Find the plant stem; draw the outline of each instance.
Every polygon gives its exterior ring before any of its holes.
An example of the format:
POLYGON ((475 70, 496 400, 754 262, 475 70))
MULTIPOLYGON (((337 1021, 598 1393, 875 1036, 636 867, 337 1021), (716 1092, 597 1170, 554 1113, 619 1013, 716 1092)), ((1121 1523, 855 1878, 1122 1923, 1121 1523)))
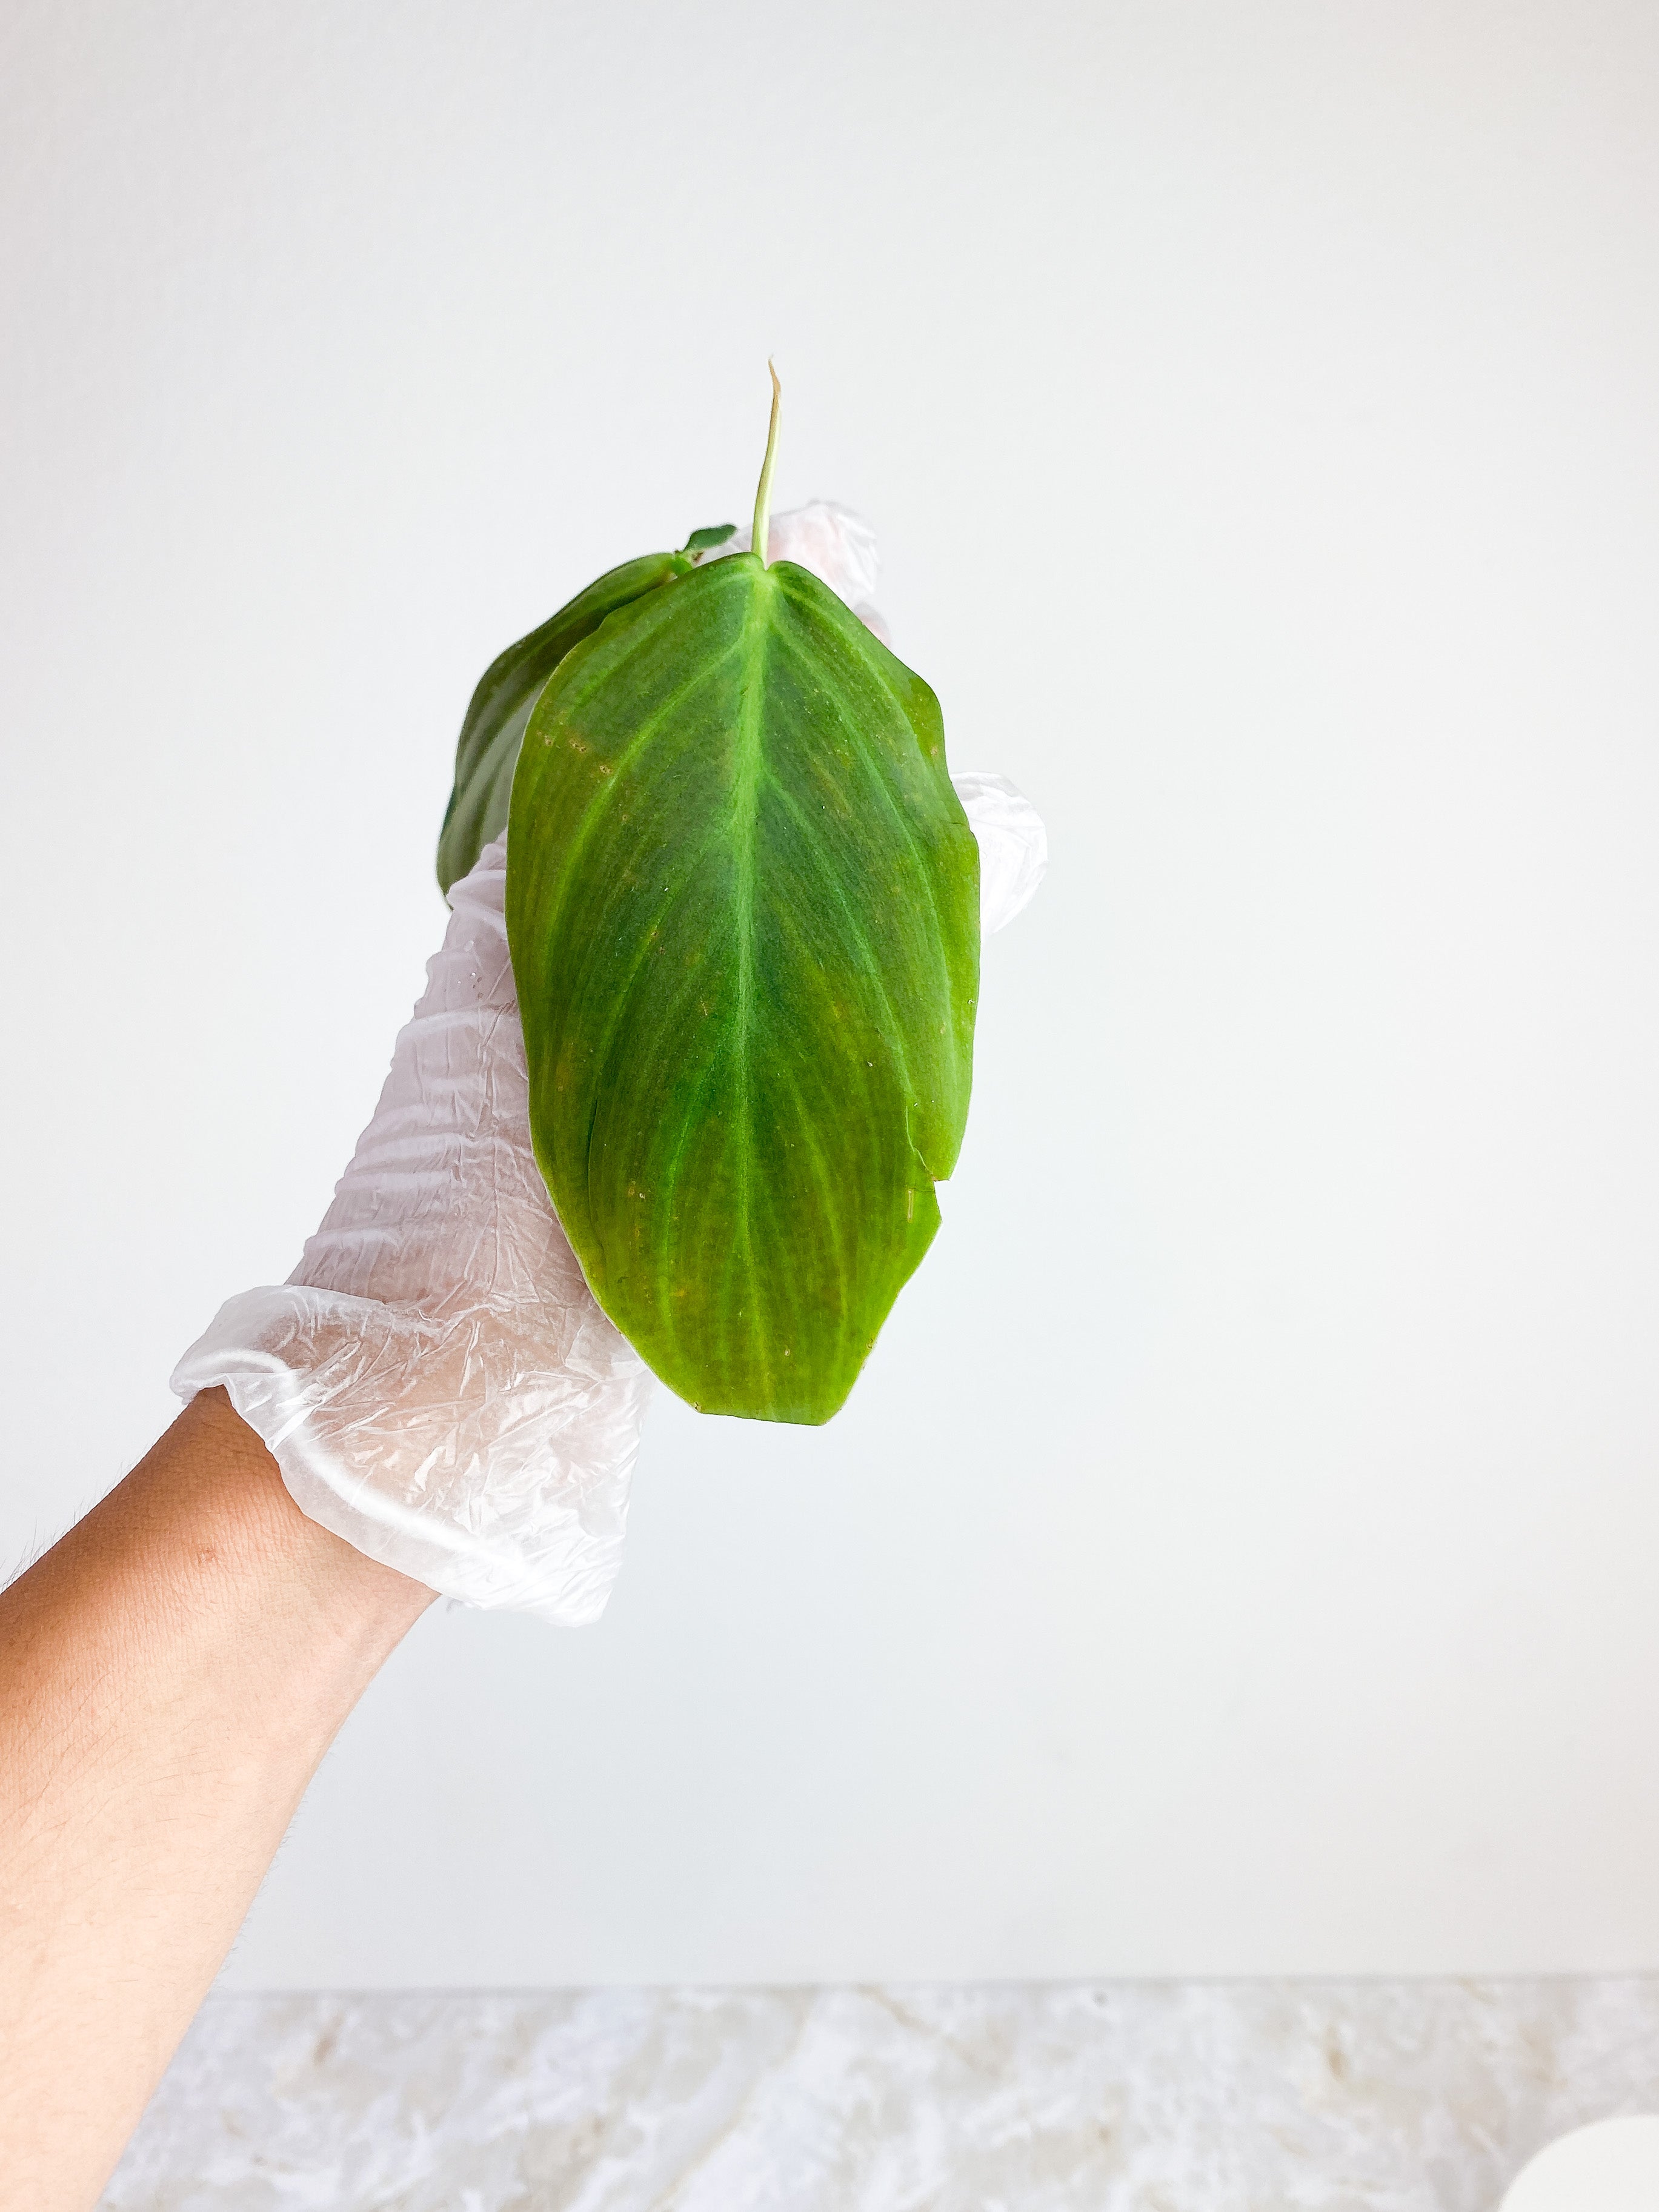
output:
POLYGON ((775 368, 769 359, 773 392, 767 446, 755 502, 751 541, 752 548, 763 566, 767 566, 772 481, 780 421, 781 388, 775 368))

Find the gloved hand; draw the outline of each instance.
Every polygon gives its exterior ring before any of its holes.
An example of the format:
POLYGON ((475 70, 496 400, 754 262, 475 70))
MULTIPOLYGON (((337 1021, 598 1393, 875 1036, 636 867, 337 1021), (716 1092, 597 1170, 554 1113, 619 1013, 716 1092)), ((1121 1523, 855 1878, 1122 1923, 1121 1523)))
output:
MULTIPOLYGON (((593 1300, 549 1200, 530 1143, 526 1057, 504 924, 505 840, 492 843, 452 894, 453 915, 422 997, 398 1039, 380 1103, 289 1284, 231 1298, 176 1368, 171 1385, 183 1399, 219 1385, 271 1452, 300 1510, 368 1555, 452 1597, 577 1626, 598 1619, 620 1565, 631 1474, 653 1377, 593 1300)), ((1035 891, 1047 857, 1041 819, 1004 779, 968 774, 954 780, 981 845, 981 925, 988 933, 1011 920, 1035 891)), ((868 618, 874 544, 857 520, 823 503, 774 521, 769 554, 801 561, 868 618)))
POLYGON ((400 1035, 378 1108, 319 1228, 286 1286, 252 1290, 229 1301, 173 1375, 180 1397, 218 1383, 270 1450, 301 1510, 369 1555, 452 1596, 573 1624, 597 1620, 620 1564, 629 1484, 652 1376, 593 1301, 550 1206, 530 1143, 526 1058, 504 923, 505 841, 496 841, 453 891, 452 920, 413 1017, 400 1035))

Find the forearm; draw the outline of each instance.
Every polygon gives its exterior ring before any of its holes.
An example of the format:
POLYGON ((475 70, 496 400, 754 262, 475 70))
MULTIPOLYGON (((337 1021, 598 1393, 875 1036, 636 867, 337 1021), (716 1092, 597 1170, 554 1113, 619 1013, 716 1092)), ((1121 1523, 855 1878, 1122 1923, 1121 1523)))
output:
POLYGON ((297 1512, 268 1453, 217 1391, 197 1398, 137 1468, 0 1599, 0 2212, 75 2212, 91 2204, 223 1959, 317 1763, 362 1690, 433 1593, 366 1558, 297 1512))

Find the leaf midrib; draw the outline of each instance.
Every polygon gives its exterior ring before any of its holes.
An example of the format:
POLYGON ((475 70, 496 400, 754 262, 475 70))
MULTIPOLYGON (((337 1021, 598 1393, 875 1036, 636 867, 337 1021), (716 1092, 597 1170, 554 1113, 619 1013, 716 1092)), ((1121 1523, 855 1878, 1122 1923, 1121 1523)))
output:
MULTIPOLYGON (((751 1285, 755 1274, 750 1179, 754 1152, 750 1046, 755 992, 755 913, 760 786, 766 768, 763 730, 765 679, 770 632, 769 610, 777 582, 763 566, 751 584, 739 647, 741 673, 732 805, 734 863, 734 923, 738 972, 737 1064, 735 1071, 738 1206, 744 1271, 751 1285)), ((754 1330, 751 1295, 750 1334, 760 1358, 763 1379, 769 1395, 774 1388, 769 1347, 754 1330)))

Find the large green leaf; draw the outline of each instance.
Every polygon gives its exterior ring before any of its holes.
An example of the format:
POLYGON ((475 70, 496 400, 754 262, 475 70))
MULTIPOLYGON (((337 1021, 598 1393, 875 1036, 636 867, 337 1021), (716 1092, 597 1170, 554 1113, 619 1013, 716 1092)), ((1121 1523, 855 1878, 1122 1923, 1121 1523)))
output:
POLYGON ((955 1165, 968 1110, 979 957, 977 846, 948 777, 936 697, 807 570, 742 553, 616 611, 558 665, 534 708, 512 794, 507 921, 529 1058, 532 1135, 555 1205, 598 1300, 653 1370, 699 1409, 815 1424, 842 1404, 897 1293, 925 1253, 939 1222, 933 1184, 955 1165))

